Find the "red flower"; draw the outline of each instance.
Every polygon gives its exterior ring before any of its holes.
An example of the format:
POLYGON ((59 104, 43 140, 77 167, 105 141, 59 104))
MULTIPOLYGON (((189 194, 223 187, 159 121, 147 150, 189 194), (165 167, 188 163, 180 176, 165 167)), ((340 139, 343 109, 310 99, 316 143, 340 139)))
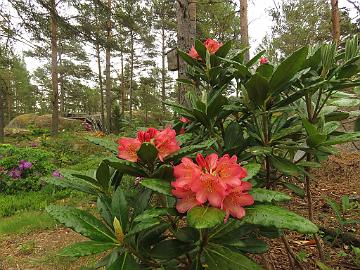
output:
POLYGON ((174 190, 172 190, 173 195, 177 197, 178 198, 176 206, 177 211, 181 213, 185 213, 186 212, 195 206, 201 204, 196 198, 196 194, 192 191, 190 189, 187 185, 185 188, 177 188, 174 190))
POLYGON ((185 124, 190 122, 191 121, 187 118, 185 117, 181 117, 179 118, 180 122, 185 123, 185 124))
POLYGON ((259 61, 260 65, 267 64, 269 63, 269 61, 267 57, 261 57, 259 61))
POLYGON ((201 58, 197 51, 196 50, 194 46, 193 45, 188 53, 189 56, 195 59, 201 60, 201 58))
POLYGON ((141 147, 141 143, 138 139, 128 138, 120 138, 119 141, 118 153, 118 157, 129 161, 136 162, 138 159, 137 152, 140 148, 141 147))
POLYGON ((226 212, 225 223, 229 217, 230 213, 233 217, 239 218, 238 219, 242 218, 245 214, 245 210, 242 206, 249 206, 253 204, 254 200, 252 196, 244 191, 251 189, 252 185, 248 182, 242 182, 241 185, 236 187, 229 191, 227 195, 223 201, 223 207, 222 207, 226 212))
POLYGON ((118 157, 127 160, 134 162, 138 160, 137 152, 140 148, 142 143, 146 142, 153 144, 157 148, 158 152, 158 158, 162 161, 167 156, 179 150, 180 148, 177 143, 176 138, 176 133, 174 129, 168 128, 164 130, 160 131, 154 128, 150 128, 145 131, 139 131, 136 138, 123 138, 119 139, 119 144, 118 151, 119 149, 118 157))
POLYGON ((174 176, 177 180, 171 184, 176 188, 184 188, 185 186, 189 186, 193 183, 198 180, 201 174, 201 170, 190 158, 185 157, 183 157, 180 164, 174 167, 174 176))
POLYGON ((158 151, 158 156, 161 161, 166 157, 171 154, 179 150, 180 148, 176 140, 176 131, 170 128, 167 128, 157 133, 154 138, 154 143, 158 151))
MULTIPOLYGON (((204 45, 209 52, 211 54, 215 54, 218 50, 223 44, 222 43, 212 39, 208 38, 204 43, 204 45)), ((196 50, 194 46, 193 45, 188 53, 189 56, 195 59, 201 60, 201 58, 197 51, 196 50)))
POLYGON ((222 45, 222 43, 212 39, 208 38, 204 43, 205 47, 206 47, 210 54, 215 54, 217 51, 222 45))
POLYGON ((227 154, 225 155, 219 159, 216 171, 223 182, 232 187, 238 186, 242 183, 238 180, 244 178, 247 176, 247 172, 244 168, 237 164, 237 157, 234 155, 230 158, 231 157, 227 154))
POLYGON ((244 210, 241 206, 249 205, 253 203, 251 195, 242 192, 251 188, 251 184, 245 182, 241 182, 241 179, 247 176, 247 171, 237 163, 237 156, 224 155, 220 159, 217 154, 210 154, 205 158, 199 153, 196 158, 196 164, 189 158, 183 158, 180 164, 174 167, 174 177, 177 180, 171 183, 174 188, 173 193, 178 199, 176 207, 182 210, 178 212, 183 213, 195 206, 201 204, 208 202, 211 206, 224 209, 227 214, 227 219, 230 214, 240 219, 244 215, 244 210))

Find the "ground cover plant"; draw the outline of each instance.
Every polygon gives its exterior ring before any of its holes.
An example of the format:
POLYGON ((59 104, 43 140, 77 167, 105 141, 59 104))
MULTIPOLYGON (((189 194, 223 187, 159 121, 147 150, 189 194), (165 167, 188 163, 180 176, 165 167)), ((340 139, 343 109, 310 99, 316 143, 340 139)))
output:
POLYGON ((296 267, 302 268, 302 258, 294 253, 288 243, 286 233, 292 231, 312 235, 316 243, 320 259, 324 260, 322 242, 318 235, 318 228, 313 222, 313 209, 311 191, 311 168, 319 167, 320 162, 337 151, 334 145, 358 140, 360 136, 358 132, 345 132, 340 130, 340 121, 351 115, 340 108, 356 93, 347 93, 360 84, 359 71, 360 52, 357 37, 347 41, 345 48, 338 50, 331 43, 313 47, 306 46, 298 50, 274 67, 261 51, 249 61, 244 61, 244 51, 231 51, 231 41, 223 44, 209 38, 203 43, 197 40, 189 52, 177 52, 188 64, 188 79, 181 80, 187 87, 187 106, 168 103, 181 117, 173 126, 160 130, 153 128, 138 131, 135 138, 121 137, 118 144, 98 138, 90 140, 111 150, 117 157, 107 158, 102 161, 96 170, 83 173, 70 170, 60 170, 62 180, 50 178, 49 183, 71 188, 97 196, 97 216, 80 209, 56 205, 48 206, 46 211, 60 222, 89 239, 66 248, 60 253, 64 256, 84 256, 108 251, 106 255, 95 264, 93 268, 120 269, 262 269, 248 254, 265 253, 270 247, 265 239, 280 238, 286 246, 292 270, 296 267), (276 190, 280 187, 289 189, 301 198, 305 196, 308 207, 308 220, 285 208, 280 205, 292 199, 287 195, 276 190), (121 184, 124 175, 134 177, 132 188, 136 190, 134 196, 128 197, 121 184), (227 95, 231 90, 235 90, 236 96, 227 95))

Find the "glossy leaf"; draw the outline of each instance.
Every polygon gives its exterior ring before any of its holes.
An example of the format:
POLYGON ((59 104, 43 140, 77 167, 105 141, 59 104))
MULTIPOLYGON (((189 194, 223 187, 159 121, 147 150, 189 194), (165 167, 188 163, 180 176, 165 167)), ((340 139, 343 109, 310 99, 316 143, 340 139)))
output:
POLYGON ((215 226, 223 222, 225 217, 225 212, 217 208, 211 207, 205 207, 197 206, 188 211, 187 216, 187 220, 190 226, 194 227, 198 229, 210 228, 215 226))
POLYGON ((140 270, 141 268, 140 266, 135 260, 132 256, 132 255, 126 252, 124 252, 119 258, 108 267, 107 266, 106 270, 140 270))
POLYGON ((242 221, 246 223, 265 226, 271 226, 275 227, 279 229, 287 229, 296 231, 302 233, 316 233, 318 230, 317 226, 311 222, 307 219, 296 214, 286 209, 273 205, 254 205, 254 206, 246 208, 246 214, 242 221))
POLYGON ((252 188, 249 193, 253 196, 254 200, 258 202, 271 202, 275 201, 278 202, 287 201, 291 200, 291 197, 281 192, 270 190, 262 188, 252 188))
POLYGON ((95 241, 110 242, 117 242, 117 241, 114 235, 102 222, 92 215, 87 212, 86 211, 74 208, 57 205, 51 205, 46 208, 46 210, 48 213, 61 223, 79 233, 95 241))
POLYGON ((254 262, 245 256, 240 253, 234 252, 228 248, 219 245, 211 244, 205 248, 204 252, 205 256, 205 260, 209 270, 220 270, 218 269, 225 270, 261 270, 262 268, 254 262))
POLYGON ((180 241, 175 239, 170 239, 172 240, 166 240, 162 241, 156 245, 155 246, 151 251, 151 256, 158 259, 167 260, 175 258, 180 256, 186 253, 191 251, 194 247, 192 244, 180 241))
POLYGON ((302 67, 304 63, 308 53, 308 47, 306 46, 296 51, 283 61, 276 68, 270 81, 270 86, 271 92, 276 92, 289 82, 289 81, 302 67))
POLYGON ((80 257, 100 253, 116 247, 115 243, 108 242, 110 243, 103 242, 89 241, 83 241, 85 242, 80 242, 67 247, 66 247, 60 251, 59 255, 62 256, 80 257))
POLYGON ((161 216, 172 215, 176 215, 177 213, 175 209, 173 208, 154 208, 152 209, 146 210, 141 214, 137 216, 134 220, 136 222, 144 221, 150 219, 155 218, 161 216))
POLYGON ((157 158, 158 152, 158 151, 154 145, 150 143, 142 143, 141 147, 140 148, 137 153, 138 156, 141 161, 148 164, 153 164, 157 158))
POLYGON ((118 219, 120 223, 123 230, 125 231, 127 227, 129 210, 128 207, 124 192, 122 191, 121 187, 118 187, 114 193, 112 197, 112 199, 111 206, 113 215, 118 219))
POLYGON ((172 196, 171 190, 172 190, 170 183, 170 182, 160 179, 156 179, 146 178, 148 179, 144 179, 139 183, 145 187, 165 195, 172 196))

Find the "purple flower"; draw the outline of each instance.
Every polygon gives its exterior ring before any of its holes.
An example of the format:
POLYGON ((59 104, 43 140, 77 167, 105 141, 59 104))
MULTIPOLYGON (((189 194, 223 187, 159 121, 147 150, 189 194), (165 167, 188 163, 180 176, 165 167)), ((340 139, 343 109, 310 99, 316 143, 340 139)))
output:
POLYGON ((21 176, 22 172, 17 168, 13 169, 9 172, 10 177, 14 179, 18 179, 22 177, 21 176))
POLYGON ((19 163, 18 169, 19 168, 21 170, 25 170, 33 168, 32 167, 32 163, 24 160, 21 160, 19 163))
POLYGON ((63 178, 63 177, 59 171, 57 170, 55 170, 52 174, 53 177, 62 178, 63 178))
POLYGON ((38 144, 34 142, 30 145, 30 146, 34 148, 38 146, 38 144))

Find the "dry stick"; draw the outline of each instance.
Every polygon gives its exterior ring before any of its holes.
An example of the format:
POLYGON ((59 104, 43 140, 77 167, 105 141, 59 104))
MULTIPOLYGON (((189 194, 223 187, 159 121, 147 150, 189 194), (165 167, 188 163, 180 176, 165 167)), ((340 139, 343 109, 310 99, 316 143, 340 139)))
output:
MULTIPOLYGON (((308 207, 308 216, 310 221, 313 222, 313 207, 312 200, 310 183, 310 179, 309 174, 310 174, 310 170, 307 166, 305 169, 308 174, 305 174, 305 180, 306 192, 308 207)), ((314 238, 319 254, 319 255, 321 262, 324 262, 325 260, 324 251, 319 237, 317 233, 316 233, 312 235, 314 236, 314 238)), ((308 152, 306 160, 309 161, 311 161, 311 154, 309 153, 308 152)))
MULTIPOLYGON (((305 269, 302 265, 298 260, 297 256, 296 255, 289 244, 287 239, 285 235, 284 233, 281 237, 288 254, 289 255, 290 255, 295 262, 298 267, 302 270, 306 270, 305 269)), ((289 256, 289 258, 290 264, 293 270, 294 269, 295 269, 293 262, 289 256)))

